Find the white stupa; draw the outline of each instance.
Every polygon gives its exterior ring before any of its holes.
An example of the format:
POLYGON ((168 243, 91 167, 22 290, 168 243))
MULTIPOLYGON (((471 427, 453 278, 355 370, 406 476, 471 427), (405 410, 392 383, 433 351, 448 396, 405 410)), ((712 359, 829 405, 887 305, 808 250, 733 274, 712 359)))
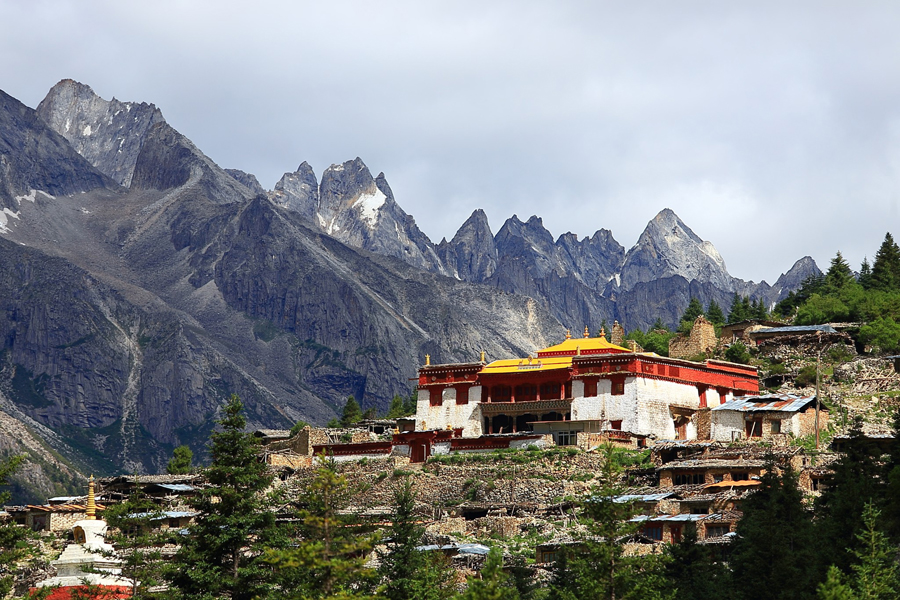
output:
POLYGON ((35 587, 57 587, 61 590, 89 585, 113 588, 130 593, 133 584, 131 580, 121 577, 121 560, 115 557, 113 546, 105 542, 107 523, 96 518, 96 507, 93 476, 90 476, 86 518, 73 524, 74 543, 68 545, 57 560, 50 562, 57 570, 57 575, 37 583, 35 587))

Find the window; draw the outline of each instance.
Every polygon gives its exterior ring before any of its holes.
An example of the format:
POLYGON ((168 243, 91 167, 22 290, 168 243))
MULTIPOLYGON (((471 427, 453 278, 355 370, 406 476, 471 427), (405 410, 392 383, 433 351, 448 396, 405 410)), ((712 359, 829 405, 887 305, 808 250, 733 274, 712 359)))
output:
POLYGON ((748 438, 755 437, 762 437, 762 419, 754 419, 746 421, 746 434, 748 438))
POLYGON ((467 385, 460 385, 456 387, 456 405, 463 405, 468 404, 469 398, 469 390, 471 386, 467 385))
POLYGON ((705 478, 703 473, 697 472, 693 473, 687 472, 689 473, 678 473, 673 476, 673 485, 699 485, 705 483, 705 478))
POLYGON ((708 508, 705 506, 692 506, 690 512, 690 514, 696 514, 694 515, 700 514, 698 515, 708 514, 708 508))
POLYGON ((771 433, 774 434, 778 434, 782 433, 781 420, 773 420, 770 422, 771 428, 771 433))
POLYGON ((593 397, 597 396, 597 390, 598 388, 597 383, 597 379, 593 378, 588 378, 584 380, 584 397, 593 397))
POLYGON ((557 552, 553 550, 542 550, 540 553, 540 557, 539 562, 544 563, 551 563, 557 561, 557 552))
POLYGON ((731 475, 733 481, 744 481, 749 479, 749 474, 745 472, 736 472, 731 475))
POLYGON ((720 473, 719 474, 715 474, 713 475, 713 479, 715 483, 719 483, 723 481, 724 479, 724 475, 720 473))
POLYGON ((662 524, 650 523, 652 524, 645 525, 642 530, 643 535, 650 539, 660 541, 662 540, 662 524))
POLYGON ((442 403, 442 388, 436 387, 429 388, 430 400, 430 406, 440 406, 442 403))
POLYGON ((614 430, 621 430, 622 428, 622 420, 611 420, 610 423, 610 428, 614 430))
POLYGON ((624 377, 619 376, 611 379, 611 391, 612 395, 624 395, 624 377))
POLYGON ((565 431, 563 432, 557 432, 557 445, 562 446, 575 445, 577 442, 577 431, 565 431))
POLYGON ((717 525, 709 524, 706 525, 706 538, 716 537, 720 537, 725 535, 730 532, 730 525, 726 523, 727 524, 715 524, 717 525))

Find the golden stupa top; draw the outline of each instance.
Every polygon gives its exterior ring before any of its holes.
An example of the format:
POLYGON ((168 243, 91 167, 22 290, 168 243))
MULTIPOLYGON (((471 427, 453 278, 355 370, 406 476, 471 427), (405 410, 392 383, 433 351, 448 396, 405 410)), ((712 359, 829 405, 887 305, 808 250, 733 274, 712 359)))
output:
POLYGON ((566 339, 561 343, 539 350, 536 357, 531 357, 520 359, 497 360, 485 365, 481 372, 483 374, 492 374, 539 371, 544 371, 570 368, 574 356, 585 355, 627 353, 632 350, 615 345, 607 341, 604 335, 597 337, 574 338, 567 335, 566 339))

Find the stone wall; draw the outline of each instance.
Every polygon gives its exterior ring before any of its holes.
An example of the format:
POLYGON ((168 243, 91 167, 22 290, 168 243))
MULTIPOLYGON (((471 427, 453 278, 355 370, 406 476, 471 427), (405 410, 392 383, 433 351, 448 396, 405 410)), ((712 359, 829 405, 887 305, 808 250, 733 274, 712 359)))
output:
POLYGON ((676 336, 669 341, 669 356, 673 358, 690 358, 699 355, 709 355, 715 348, 718 342, 714 325, 701 315, 697 317, 689 334, 676 336))

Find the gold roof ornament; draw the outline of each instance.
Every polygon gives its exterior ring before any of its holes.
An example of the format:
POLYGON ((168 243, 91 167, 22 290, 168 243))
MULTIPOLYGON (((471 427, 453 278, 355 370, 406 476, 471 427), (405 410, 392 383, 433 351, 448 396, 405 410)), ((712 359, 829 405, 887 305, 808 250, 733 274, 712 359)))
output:
POLYGON ((599 337, 604 338, 606 337, 606 334, 605 329, 602 325, 599 333, 599 337))
POLYGON ((93 475, 91 475, 89 481, 86 516, 85 520, 96 520, 96 506, 95 497, 94 480, 93 475))
POLYGON ((586 325, 584 329, 584 338, 588 338, 590 337, 589 330, 588 326, 586 325))
POLYGON ((576 355, 579 356, 581 355, 581 348, 579 344, 577 347, 576 345, 576 355))
POLYGON ((425 366, 430 366, 430 354, 426 354, 425 357, 425 366))
POLYGON ((481 363, 485 363, 486 361, 485 351, 483 349, 480 353, 480 361, 481 363))
POLYGON ((567 329, 565 339, 571 339, 571 334, 569 329, 567 329))

